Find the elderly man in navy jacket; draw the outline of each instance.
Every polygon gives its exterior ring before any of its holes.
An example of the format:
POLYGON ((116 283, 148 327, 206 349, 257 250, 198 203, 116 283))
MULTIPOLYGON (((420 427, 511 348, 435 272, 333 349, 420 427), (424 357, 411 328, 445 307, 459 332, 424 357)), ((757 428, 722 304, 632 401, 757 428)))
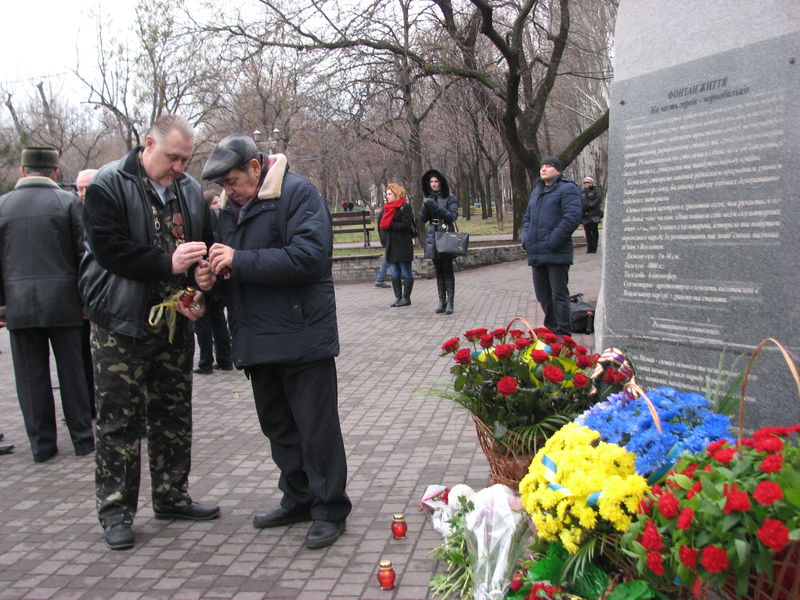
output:
POLYGON ((530 196, 523 221, 522 244, 532 268, 535 293, 544 313, 544 326, 559 335, 571 334, 568 280, 569 268, 573 261, 572 235, 580 223, 582 204, 577 184, 561 174, 562 165, 559 159, 554 157, 545 157, 540 164, 540 176, 530 196))
POLYGON ((312 183, 288 170, 286 156, 261 154, 250 137, 236 133, 223 139, 211 153, 201 177, 215 181, 224 188, 218 219, 217 242, 209 249, 208 262, 195 273, 200 288, 209 290, 220 277, 219 287, 225 292, 230 316, 234 366, 245 371, 251 380, 260 427, 270 441, 273 459, 281 471, 279 487, 283 494, 279 508, 254 515, 255 528, 274 527, 313 520, 305 538, 306 548, 322 548, 335 542, 342 533, 352 505, 345 491, 347 468, 339 419, 335 357, 340 352, 332 274, 332 226, 327 206, 312 183))

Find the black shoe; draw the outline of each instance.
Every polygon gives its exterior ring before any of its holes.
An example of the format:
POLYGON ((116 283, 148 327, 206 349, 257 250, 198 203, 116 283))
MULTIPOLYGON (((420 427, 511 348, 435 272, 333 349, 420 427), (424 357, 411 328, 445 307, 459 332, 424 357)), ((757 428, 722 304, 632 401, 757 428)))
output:
POLYGON ((103 538, 108 547, 114 550, 118 550, 127 549, 133 547, 135 540, 131 526, 125 523, 119 523, 108 526, 104 530, 103 538))
POLYGON ((385 283, 386 282, 375 282, 375 287, 382 288, 388 288, 392 287, 390 285, 385 283))
POLYGON ((7 454, 12 452, 15 446, 12 444, 3 444, 5 445, 0 445, 0 454, 7 454))
POLYGON ((189 505, 184 507, 178 507, 161 511, 155 511, 155 519, 162 519, 210 520, 217 518, 220 514, 220 506, 193 502, 189 505))
POLYGON ((258 513, 254 515, 253 524, 254 528, 269 528, 287 525, 299 522, 306 522, 312 520, 310 513, 306 509, 296 510, 290 510, 281 506, 276 509, 265 513, 258 513))
POLYGON ((81 444, 75 447, 75 456, 85 456, 94 453, 95 447, 94 442, 92 441, 88 443, 81 444))
POLYGON ((193 372, 199 374, 211 374, 213 373, 213 369, 208 367, 198 367, 194 369, 193 368, 193 372))
POLYGON ((306 535, 304 543, 307 548, 312 549, 322 548, 333 544, 341 535, 345 530, 345 521, 335 521, 315 520, 310 527, 306 535))
POLYGON ((225 371, 230 371, 234 368, 232 364, 225 364, 221 365, 219 364, 215 364, 213 368, 225 371))
POLYGON ((57 448, 53 448, 50 452, 44 453, 33 454, 33 458, 34 462, 38 463, 45 462, 57 454, 58 452, 57 448))

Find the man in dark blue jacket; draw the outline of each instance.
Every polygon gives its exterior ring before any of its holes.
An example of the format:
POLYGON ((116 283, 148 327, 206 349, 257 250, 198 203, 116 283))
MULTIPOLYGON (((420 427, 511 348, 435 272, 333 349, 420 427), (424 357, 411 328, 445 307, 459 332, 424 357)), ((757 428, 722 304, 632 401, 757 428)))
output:
POLYGON ((573 261, 572 235, 580 223, 582 205, 579 190, 575 182, 561 174, 562 166, 559 158, 547 157, 542 160, 540 167, 540 176, 530 196, 522 226, 522 245, 528 256, 528 263, 532 266, 534 291, 544 313, 544 326, 559 335, 570 334, 570 314, 568 282, 569 268, 573 261))
POLYGON ((254 516, 255 528, 273 527, 313 520, 305 539, 306 548, 322 548, 335 542, 342 533, 352 505, 345 491, 347 473, 346 460, 338 413, 337 377, 334 357, 339 353, 335 298, 331 271, 333 238, 330 215, 323 198, 309 181, 289 171, 285 155, 266 156, 259 152, 252 138, 236 133, 222 140, 210 155, 201 177, 215 181, 224 188, 218 220, 217 241, 209 252, 208 263, 201 263, 195 275, 201 289, 209 290, 220 276, 230 315, 234 366, 245 370, 251 381, 261 429, 270 441, 273 459, 280 470, 279 488, 284 493, 279 508, 254 516))

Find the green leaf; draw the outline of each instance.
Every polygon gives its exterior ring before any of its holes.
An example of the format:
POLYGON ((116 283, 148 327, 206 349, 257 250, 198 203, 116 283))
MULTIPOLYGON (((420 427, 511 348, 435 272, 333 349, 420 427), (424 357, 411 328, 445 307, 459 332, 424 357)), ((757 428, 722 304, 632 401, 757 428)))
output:
POLYGON ((745 541, 741 539, 735 539, 734 543, 739 565, 743 565, 747 564, 750 556, 750 545, 745 541))
POLYGON ((581 576, 572 587, 571 592, 588 600, 599 600, 608 587, 610 582, 607 574, 596 565, 591 565, 585 569, 581 576))
POLYGON ((676 482, 680 487, 687 490, 691 488, 694 482, 688 477, 679 473, 672 476, 672 480, 676 482))
POLYGON ((607 597, 607 600, 650 600, 656 597, 654 590, 648 583, 642 580, 636 580, 624 583, 617 585, 607 597))
POLYGON ((788 502, 794 506, 800 507, 800 488, 796 489, 790 489, 784 488, 784 492, 785 498, 788 502))
POLYGON ((740 515, 736 513, 731 513, 724 516, 722 522, 722 531, 728 531, 738 524, 741 519, 740 515))
POLYGON ((493 425, 493 434, 496 440, 502 439, 506 434, 508 430, 505 424, 499 421, 495 421, 493 425))

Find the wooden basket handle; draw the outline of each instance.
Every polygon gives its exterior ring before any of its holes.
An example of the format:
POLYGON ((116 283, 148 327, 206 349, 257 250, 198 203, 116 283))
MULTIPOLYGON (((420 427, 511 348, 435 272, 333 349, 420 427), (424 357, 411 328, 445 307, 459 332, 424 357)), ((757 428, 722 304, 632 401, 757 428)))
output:
POLYGON ((518 316, 511 320, 506 327, 506 331, 510 330, 513 324, 518 321, 527 327, 529 331, 534 344, 540 340, 534 329, 532 325, 523 317, 518 316))
POLYGON ((633 381, 630 381, 623 386, 623 391, 628 393, 635 398, 638 397, 642 398, 645 402, 649 410, 659 433, 663 433, 663 431, 659 417, 656 408, 643 389, 638 384, 633 381))
POLYGON ((775 344, 781 353, 787 364, 796 384, 799 396, 800 394, 800 376, 792 358, 784 346, 777 340, 771 337, 763 340, 754 350, 743 374, 739 406, 738 441, 741 444, 743 433, 743 426, 745 409, 744 405, 749 374, 755 360, 765 346, 769 343, 775 344))

